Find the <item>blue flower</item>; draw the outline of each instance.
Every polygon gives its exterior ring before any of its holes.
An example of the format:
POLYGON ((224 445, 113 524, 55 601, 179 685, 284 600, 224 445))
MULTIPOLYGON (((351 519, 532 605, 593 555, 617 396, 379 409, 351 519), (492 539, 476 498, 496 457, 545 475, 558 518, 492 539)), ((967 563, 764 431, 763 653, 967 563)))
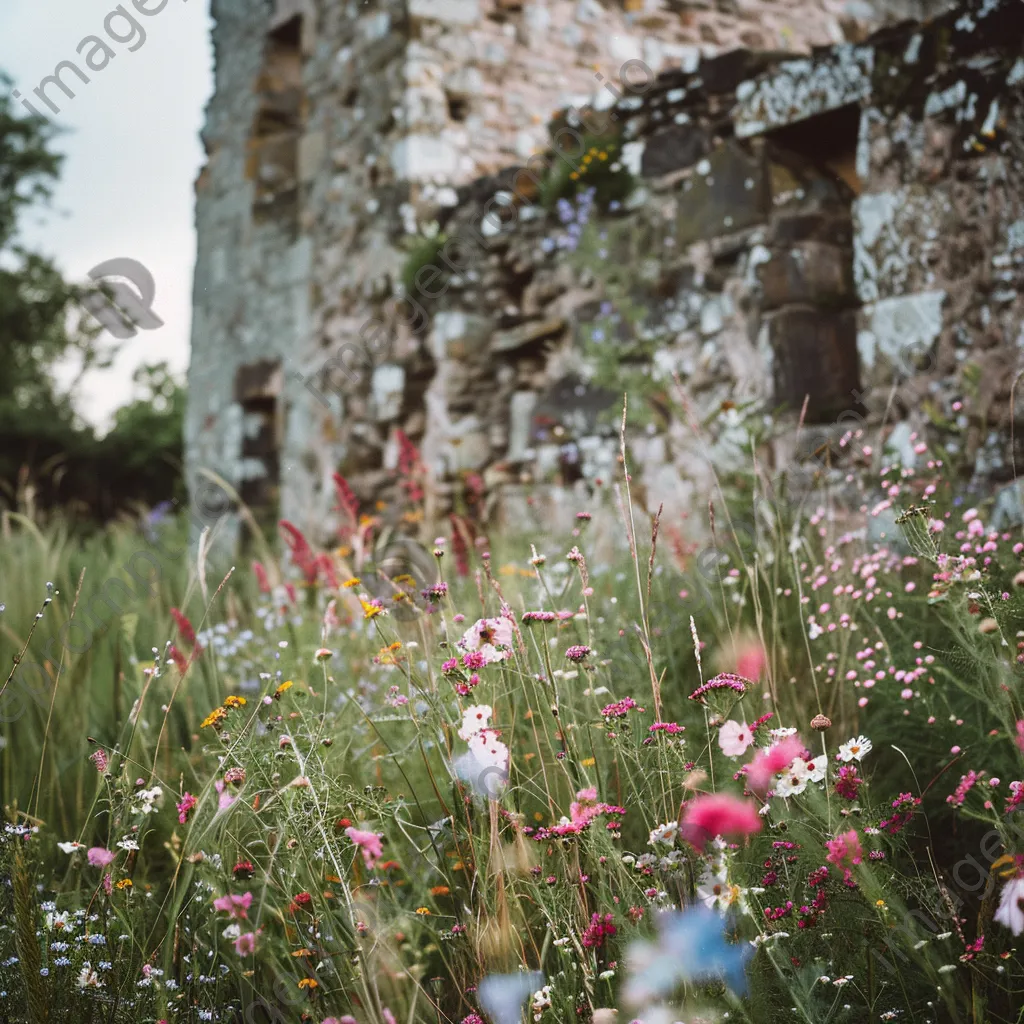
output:
POLYGON ((519 974, 489 975, 480 982, 477 995, 481 1008, 491 1017, 495 1024, 519 1024, 523 1001, 543 986, 544 976, 541 972, 534 971, 519 974))
POLYGON ((657 921, 660 933, 657 943, 634 943, 630 948, 629 957, 633 970, 626 988, 627 999, 641 1003, 666 997, 682 982, 695 982, 711 979, 722 979, 735 993, 742 995, 747 991, 744 961, 754 952, 748 943, 732 944, 726 941, 723 919, 718 913, 708 908, 695 906, 682 911, 669 911, 659 915, 657 921))

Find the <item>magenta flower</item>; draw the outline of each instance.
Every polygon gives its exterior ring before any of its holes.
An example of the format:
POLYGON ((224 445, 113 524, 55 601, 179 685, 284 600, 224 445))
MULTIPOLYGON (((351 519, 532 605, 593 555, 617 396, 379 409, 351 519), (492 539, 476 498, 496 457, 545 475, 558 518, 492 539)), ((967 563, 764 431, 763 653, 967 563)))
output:
POLYGON ((186 791, 183 795, 181 801, 177 803, 178 817, 179 823, 184 825, 187 821, 190 813, 197 804, 197 800, 193 795, 186 791))
POLYGON ((575 645, 570 647, 565 651, 565 656, 567 660, 577 663, 581 662, 589 655, 591 650, 589 646, 585 645, 575 645))
POLYGON ((88 862, 91 866, 103 868, 110 864, 115 859, 116 854, 102 847, 92 847, 87 852, 87 856, 88 862))
POLYGON ((797 757, 801 757, 806 752, 803 743, 795 736, 788 736, 766 750, 759 751, 752 762, 745 766, 748 784, 751 790, 761 796, 767 791, 774 775, 788 768, 797 757))
POLYGON ((850 881, 852 876, 851 867, 861 863, 863 858, 863 851, 856 830, 851 829, 846 832, 838 834, 832 839, 826 842, 827 853, 826 860, 843 871, 845 881, 850 881))
POLYGON ((728 794, 716 794, 697 797, 686 809, 681 825, 681 831, 685 839, 701 851, 707 842, 719 835, 726 838, 746 836, 760 831, 762 823, 754 805, 748 801, 741 800, 728 794))
POLYGON ((252 932, 242 934, 234 940, 234 944, 236 952, 239 956, 245 956, 254 954, 256 949, 256 933, 252 932))
POLYGON ((361 851, 367 868, 374 868, 378 859, 382 858, 383 852, 381 838, 377 833, 359 830, 351 826, 345 829, 345 833, 348 837, 361 851))
POLYGON ((215 910, 229 913, 232 919, 247 920, 247 911, 252 904, 253 896, 250 891, 240 895, 236 894, 228 894, 213 901, 213 906, 215 910))

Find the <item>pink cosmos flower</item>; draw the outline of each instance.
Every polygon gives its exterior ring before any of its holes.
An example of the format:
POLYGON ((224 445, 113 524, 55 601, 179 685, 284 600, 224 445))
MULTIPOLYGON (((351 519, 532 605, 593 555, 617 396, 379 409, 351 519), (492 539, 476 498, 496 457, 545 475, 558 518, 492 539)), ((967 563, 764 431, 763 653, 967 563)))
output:
POLYGON ((361 851, 367 868, 371 869, 375 867, 376 863, 383 855, 381 837, 373 832, 359 830, 351 826, 345 829, 345 833, 348 837, 361 851))
POLYGON ((827 853, 826 860, 843 871, 845 881, 849 883, 852 879, 852 866, 862 863, 863 852, 856 829, 851 829, 846 832, 838 834, 832 839, 826 842, 827 853))
POLYGON ((186 791, 183 795, 182 800, 177 803, 178 817, 179 823, 184 825, 187 821, 190 813, 197 805, 197 801, 196 797, 186 791))
POLYGON ((256 949, 256 933, 252 932, 242 934, 234 940, 234 944, 236 952, 240 957, 254 954, 256 949))
POLYGON ((485 663, 492 663, 508 659, 511 655, 513 636, 512 622, 506 618, 483 618, 474 623, 458 642, 458 647, 465 652, 482 655, 485 663), (499 651, 499 647, 509 648, 509 650, 499 651))
POLYGON ((720 727, 718 737, 719 746, 726 756, 733 757, 742 756, 753 740, 752 729, 745 723, 740 723, 733 720, 728 720, 720 727))
POLYGON ((104 848, 98 847, 92 847, 87 852, 87 858, 90 865, 96 867, 105 867, 111 863, 115 858, 116 854, 104 848))
POLYGON ((251 905, 253 898, 251 891, 244 894, 228 894, 213 901, 213 906, 215 910, 229 913, 232 919, 247 920, 247 911, 251 905))
POLYGON ((761 644, 756 641, 751 641, 740 646, 737 652, 736 671, 738 675, 754 681, 759 679, 763 670, 766 659, 765 652, 761 644))
POLYGON ((753 803, 723 793, 698 797, 687 806, 681 825, 681 832, 684 838, 699 850, 703 850, 706 842, 720 835, 727 838, 746 836, 760 831, 762 822, 753 803))
POLYGON ((802 742, 797 736, 788 736, 766 750, 758 751, 753 761, 745 765, 747 782, 751 790, 760 795, 767 791, 774 775, 787 769, 797 757, 803 756, 805 749, 802 742))

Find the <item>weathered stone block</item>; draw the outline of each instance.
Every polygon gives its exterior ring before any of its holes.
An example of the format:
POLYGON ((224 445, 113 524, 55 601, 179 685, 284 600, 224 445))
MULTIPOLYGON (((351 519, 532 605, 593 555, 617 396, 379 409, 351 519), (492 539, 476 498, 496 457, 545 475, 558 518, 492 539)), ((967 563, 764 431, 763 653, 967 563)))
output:
POLYGON ((775 402, 800 410, 806 396, 808 400, 807 422, 823 422, 852 407, 853 397, 851 393, 859 388, 856 315, 853 310, 831 313, 805 306, 787 308, 769 318, 768 331, 772 354, 775 402))
POLYGON ((434 21, 453 26, 464 26, 476 23, 480 18, 479 0, 408 0, 408 9, 410 17, 414 20, 434 21))
POLYGON ((313 181, 323 168, 326 156, 326 134, 322 131, 316 131, 302 136, 299 140, 297 171, 299 182, 306 183, 313 181))
POLYGON ((566 327, 566 322, 563 318, 557 317, 544 320, 528 322, 507 330, 496 331, 491 337, 490 346, 492 353, 507 353, 529 345, 555 338, 562 334, 566 327))
POLYGON ((804 242, 787 250, 775 251, 770 259, 758 265, 756 273, 762 288, 762 309, 772 310, 788 304, 808 304, 820 307, 853 307, 858 303, 853 275, 851 251, 837 246, 815 242, 804 242))
POLYGON ((645 177, 656 177, 692 166, 708 153, 709 145, 706 133, 695 125, 673 125, 654 134, 648 138, 641 160, 640 173, 645 177))
POLYGON ((493 325, 489 318, 457 311, 441 311, 434 316, 430 336, 430 349, 435 360, 439 362, 448 358, 465 358, 473 351, 481 348, 491 332, 493 325))
POLYGON ((459 152, 451 143, 444 139, 428 135, 411 135, 396 142, 391 152, 391 164, 395 174, 400 179, 414 181, 428 181, 432 179, 447 181, 454 177, 459 165, 459 152))
POLYGON ((728 141, 712 152, 710 156, 698 164, 692 177, 678 194, 676 244, 682 247, 696 241, 731 233, 766 221, 771 206, 761 153, 758 147, 752 153, 734 141, 728 141))
POLYGON ((405 384, 405 370, 401 366, 393 364, 384 364, 374 369, 371 384, 373 400, 374 415, 377 421, 384 422, 396 419, 400 414, 405 384))

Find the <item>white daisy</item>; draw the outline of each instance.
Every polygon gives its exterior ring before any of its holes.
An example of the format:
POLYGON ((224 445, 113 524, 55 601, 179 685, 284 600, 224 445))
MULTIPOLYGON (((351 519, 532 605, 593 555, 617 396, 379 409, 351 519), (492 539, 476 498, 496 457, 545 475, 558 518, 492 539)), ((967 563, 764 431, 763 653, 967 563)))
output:
POLYGON ((675 841, 678 834, 678 822, 673 821, 667 823, 661 824, 651 831, 649 838, 649 845, 653 846, 658 843, 662 843, 668 845, 672 845, 675 841))
POLYGON ((872 748, 872 744, 870 740, 862 735, 860 735, 841 745, 838 754, 840 760, 844 762, 849 762, 853 760, 861 761, 864 755, 870 752, 872 748))

